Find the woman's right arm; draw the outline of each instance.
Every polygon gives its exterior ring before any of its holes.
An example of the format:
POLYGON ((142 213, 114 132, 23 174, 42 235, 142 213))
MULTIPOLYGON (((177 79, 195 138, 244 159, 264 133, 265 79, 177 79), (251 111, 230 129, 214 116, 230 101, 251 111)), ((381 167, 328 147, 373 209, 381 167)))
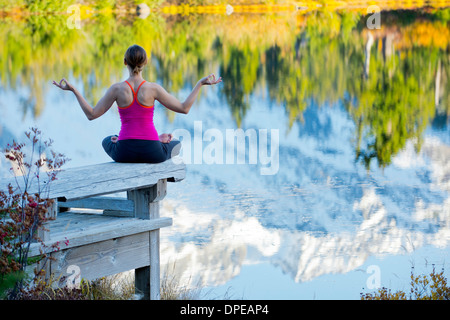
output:
POLYGON ((189 95, 184 102, 181 102, 176 98, 167 92, 161 85, 155 84, 155 99, 159 101, 163 105, 167 108, 173 111, 178 113, 187 114, 191 108, 196 99, 201 87, 204 85, 213 85, 222 82, 221 76, 216 80, 214 75, 212 74, 199 80, 189 95))
POLYGON ((75 87, 69 83, 64 79, 63 79, 58 83, 53 80, 53 84, 63 90, 72 91, 77 99, 78 103, 88 119, 89 120, 93 120, 99 117, 109 110, 112 105, 116 100, 116 85, 112 85, 107 91, 103 97, 98 101, 95 107, 92 107, 75 87))

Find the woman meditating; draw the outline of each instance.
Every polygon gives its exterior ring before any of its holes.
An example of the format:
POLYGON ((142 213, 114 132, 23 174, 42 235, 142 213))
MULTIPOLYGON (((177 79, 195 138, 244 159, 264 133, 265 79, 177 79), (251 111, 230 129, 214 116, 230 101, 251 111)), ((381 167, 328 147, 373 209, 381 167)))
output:
POLYGON ((82 109, 89 120, 93 120, 101 116, 108 111, 115 101, 118 106, 121 122, 121 127, 119 135, 107 136, 102 143, 103 147, 107 154, 116 162, 134 162, 155 163, 162 162, 178 154, 181 147, 180 141, 173 139, 171 134, 158 134, 153 121, 155 99, 173 112, 187 114, 190 109, 203 85, 212 85, 222 82, 221 78, 216 79, 213 74, 199 80, 185 101, 181 102, 159 85, 155 83, 145 81, 142 76, 142 71, 147 62, 147 55, 144 49, 136 44, 127 49, 124 59, 124 64, 128 67, 129 77, 126 81, 114 84, 110 87, 93 109, 76 88, 64 79, 58 83, 53 81, 54 85, 64 90, 69 90, 74 93, 82 109))

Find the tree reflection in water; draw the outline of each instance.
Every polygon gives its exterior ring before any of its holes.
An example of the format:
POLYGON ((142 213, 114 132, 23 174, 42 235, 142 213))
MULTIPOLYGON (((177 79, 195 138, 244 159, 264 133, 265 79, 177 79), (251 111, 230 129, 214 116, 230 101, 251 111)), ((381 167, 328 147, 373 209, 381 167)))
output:
POLYGON ((389 165, 393 156, 405 146, 406 141, 414 140, 419 151, 423 132, 436 117, 435 123, 442 123, 449 114, 449 32, 447 15, 432 10, 428 11, 389 12, 383 13, 385 24, 381 30, 368 30, 365 26, 365 17, 358 12, 344 11, 331 14, 319 11, 296 17, 273 14, 254 16, 234 14, 230 16, 166 16, 155 13, 145 19, 132 19, 128 16, 103 15, 84 21, 80 30, 65 28, 66 18, 60 15, 31 15, 17 20, 6 18, 1 21, 0 30, 3 52, 0 58, 2 86, 22 96, 22 112, 32 112, 37 118, 45 107, 49 81, 63 74, 72 76, 82 82, 89 100, 97 100, 111 83, 122 78, 124 68, 122 63, 124 48, 130 43, 141 43, 151 54, 153 61, 145 71, 145 76, 151 81, 159 81, 176 95, 186 83, 193 83, 206 69, 217 68, 225 80, 220 93, 239 127, 250 107, 249 98, 259 88, 266 88, 270 101, 283 105, 289 117, 288 127, 301 120, 303 113, 313 101, 319 105, 344 101, 349 115, 354 119, 357 129, 355 133, 355 158, 369 168, 374 159, 381 168, 389 165), (25 86, 27 92, 17 90, 25 86))

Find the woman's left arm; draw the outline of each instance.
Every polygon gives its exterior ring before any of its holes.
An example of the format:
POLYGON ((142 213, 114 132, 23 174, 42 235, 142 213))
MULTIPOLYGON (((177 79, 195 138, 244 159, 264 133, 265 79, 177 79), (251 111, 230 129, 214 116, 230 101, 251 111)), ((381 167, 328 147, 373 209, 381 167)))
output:
POLYGON ((108 111, 112 105, 116 100, 116 85, 112 85, 107 91, 105 95, 100 99, 94 108, 89 104, 75 87, 67 82, 64 78, 59 83, 59 84, 54 81, 53 80, 53 84, 63 90, 72 91, 76 97, 80 105, 88 120, 93 120, 99 117, 108 111))

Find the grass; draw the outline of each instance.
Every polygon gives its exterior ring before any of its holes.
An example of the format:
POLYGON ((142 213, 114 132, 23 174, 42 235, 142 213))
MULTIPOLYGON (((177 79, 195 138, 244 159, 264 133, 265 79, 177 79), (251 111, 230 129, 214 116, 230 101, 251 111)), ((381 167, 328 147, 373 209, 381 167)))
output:
MULTIPOLYGON (((141 295, 139 293, 135 294, 134 276, 134 272, 127 272, 119 274, 105 277, 90 282, 84 281, 80 287, 85 295, 92 300, 133 300, 140 299, 141 295)), ((165 273, 162 278, 160 288, 161 300, 193 300, 200 299, 201 293, 201 289, 193 288, 195 289, 190 288, 189 284, 182 284, 176 275, 165 273)))
MULTIPOLYGON (((74 288, 64 287, 57 287, 58 280, 52 279, 46 282, 42 282, 35 286, 24 291, 20 299, 27 300, 137 300, 141 298, 140 294, 135 292, 134 276, 134 272, 125 272, 89 281, 82 279, 79 285, 74 288)), ((190 281, 186 284, 182 284, 179 278, 175 275, 166 271, 163 276, 160 287, 161 300, 193 300, 206 299, 206 295, 203 294, 202 289, 190 286, 190 281)))
POLYGON ((133 300, 136 298, 134 284, 134 277, 133 273, 122 273, 114 275, 100 278, 93 281, 83 281, 80 287, 84 295, 90 300, 133 300))

